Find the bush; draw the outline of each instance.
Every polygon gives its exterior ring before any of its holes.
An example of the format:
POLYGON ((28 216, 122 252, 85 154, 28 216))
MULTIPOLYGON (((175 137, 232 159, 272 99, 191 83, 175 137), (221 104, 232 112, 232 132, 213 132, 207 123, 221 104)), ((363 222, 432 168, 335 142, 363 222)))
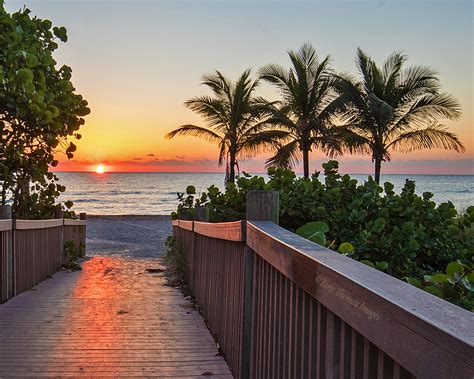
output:
POLYGON ((205 206, 209 208, 211 222, 235 221, 245 218, 245 205, 246 193, 251 190, 277 190, 280 196, 280 226, 293 231, 311 222, 325 223, 329 228, 324 233, 327 247, 337 250, 341 245, 354 247, 346 255, 377 267, 391 275, 401 279, 408 277, 422 279, 427 275, 444 271, 448 264, 457 260, 464 264, 472 265, 474 249, 474 235, 472 227, 474 220, 474 207, 469 207, 464 214, 459 214, 451 202, 436 204, 432 199, 433 193, 415 194, 415 182, 407 180, 400 194, 395 194, 393 184, 386 182, 381 188, 371 177, 364 183, 359 183, 348 175, 341 175, 338 171, 338 162, 330 161, 324 165, 324 180, 320 181, 318 172, 309 180, 298 178, 292 171, 281 169, 270 169, 268 183, 262 177, 245 175, 223 192, 212 186, 198 198, 191 193, 178 207, 191 213, 194 206, 205 206))

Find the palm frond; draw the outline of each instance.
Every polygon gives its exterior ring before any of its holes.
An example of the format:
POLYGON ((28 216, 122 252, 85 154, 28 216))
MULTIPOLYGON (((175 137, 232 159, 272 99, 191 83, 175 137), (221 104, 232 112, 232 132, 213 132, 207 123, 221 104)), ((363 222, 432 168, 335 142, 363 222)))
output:
POLYGON ((181 126, 165 135, 165 139, 171 139, 177 136, 192 136, 202 138, 214 142, 220 142, 224 138, 212 131, 208 129, 194 125, 190 124, 186 124, 181 126))
POLYGON ((342 143, 342 149, 352 154, 367 154, 371 153, 371 147, 372 143, 370 139, 360 133, 355 132, 346 126, 337 127, 338 135, 342 143))
POLYGON ((245 159, 255 156, 263 152, 274 150, 278 150, 281 146, 280 141, 284 141, 287 137, 287 133, 283 131, 273 130, 269 130, 252 134, 240 141, 238 149, 238 154, 245 159))
POLYGON ((440 92, 441 87, 437 74, 432 68, 424 66, 413 66, 401 71, 397 79, 397 82, 390 95, 390 102, 394 108, 402 107, 411 102, 419 96, 429 93, 435 94, 440 92))
POLYGON ((403 65, 407 61, 407 56, 399 52, 394 52, 387 58, 382 67, 382 79, 384 83, 384 97, 392 92, 395 88, 397 84, 398 78, 402 69, 403 65))
POLYGON ((220 71, 216 70, 214 74, 207 74, 203 75, 201 84, 208 86, 218 98, 223 99, 227 99, 228 102, 231 103, 232 84, 230 82, 220 71))
POLYGON ((281 66, 279 65, 272 64, 261 67, 258 71, 259 78, 267 82, 276 86, 281 92, 284 98, 288 98, 292 96, 290 72, 281 66))
POLYGON ((185 106, 197 113, 201 115, 206 121, 206 122, 212 126, 219 125, 219 124, 224 125, 228 122, 228 110, 226 106, 223 102, 218 99, 207 96, 202 96, 200 97, 195 97, 190 99, 185 102, 185 106))
POLYGON ((227 147, 226 140, 224 139, 222 139, 219 144, 219 154, 218 163, 218 167, 221 167, 223 164, 225 160, 227 151, 227 147))
POLYGON ((449 132, 445 126, 437 124, 433 124, 426 128, 410 131, 402 134, 388 145, 386 149, 391 148, 403 152, 410 152, 422 149, 426 149, 441 148, 455 151, 460 153, 465 151, 465 147, 455 133, 449 132))
POLYGON ((429 93, 417 98, 408 111, 406 115, 415 114, 430 118, 434 118, 443 117, 448 119, 455 120, 459 118, 461 114, 461 107, 458 101, 453 96, 446 94, 433 94, 429 93))
POLYGON ((296 166, 299 162, 299 155, 301 154, 299 148, 298 140, 294 140, 290 142, 279 148, 275 155, 267 160, 265 165, 268 169, 268 167, 278 167, 285 168, 289 169, 296 166))

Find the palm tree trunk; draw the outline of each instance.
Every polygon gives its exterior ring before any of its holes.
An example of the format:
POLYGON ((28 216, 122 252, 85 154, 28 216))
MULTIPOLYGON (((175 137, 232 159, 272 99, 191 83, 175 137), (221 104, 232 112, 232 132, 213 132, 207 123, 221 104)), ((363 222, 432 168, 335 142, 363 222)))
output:
POLYGON ((1 205, 6 205, 6 183, 4 182, 2 186, 1 197, 1 205))
POLYGON ((377 157, 375 159, 375 182, 378 184, 380 184, 380 179, 381 167, 382 159, 377 157))
POLYGON ((234 154, 230 154, 229 166, 229 177, 228 181, 234 183, 235 181, 235 172, 236 158, 234 154))
POLYGON ((303 165, 304 177, 305 179, 309 179, 309 150, 307 147, 303 147, 302 151, 303 157, 303 165))

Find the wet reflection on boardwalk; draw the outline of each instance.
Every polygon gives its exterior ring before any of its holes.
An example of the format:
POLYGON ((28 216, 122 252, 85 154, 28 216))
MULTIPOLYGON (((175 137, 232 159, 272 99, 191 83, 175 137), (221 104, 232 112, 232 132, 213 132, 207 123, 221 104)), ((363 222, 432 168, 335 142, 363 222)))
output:
POLYGON ((156 259, 137 259, 102 257, 95 257, 83 263, 84 271, 75 273, 60 272, 34 289, 18 296, 0 306, 0 377, 24 376, 125 376, 193 377, 207 375, 230 377, 228 366, 218 352, 215 344, 201 317, 179 291, 164 285, 164 278, 160 275, 148 273, 146 269, 157 267, 156 259))

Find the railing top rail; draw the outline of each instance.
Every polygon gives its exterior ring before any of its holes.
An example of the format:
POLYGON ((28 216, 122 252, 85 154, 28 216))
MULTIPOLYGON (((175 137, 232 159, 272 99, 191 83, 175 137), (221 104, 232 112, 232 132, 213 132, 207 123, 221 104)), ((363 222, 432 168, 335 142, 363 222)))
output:
POLYGON ((228 222, 218 223, 201 222, 195 221, 194 224, 194 231, 198 234, 206 236, 223 240, 232 241, 245 241, 245 221, 228 222))
POLYGON ((3 231, 7 231, 12 230, 12 220, 10 219, 6 219, 4 220, 0 220, 0 232, 3 231))
POLYGON ((20 230, 42 229, 49 228, 58 227, 63 225, 63 220, 62 218, 60 219, 38 220, 25 220, 17 219, 15 223, 15 229, 20 230))
POLYGON ((193 221, 183 220, 178 220, 178 226, 183 229, 190 231, 193 231, 193 221))
POLYGON ((330 310, 378 346, 393 358, 416 375, 432 373, 436 376, 445 373, 451 375, 458 373, 462 378, 474 373, 474 314, 436 297, 404 282, 342 255, 317 245, 270 222, 262 221, 247 222, 247 245, 287 277, 313 296, 330 310), (420 357, 429 353, 430 358, 423 361, 420 357), (413 354, 414 350, 420 354, 413 354))
POLYGON ((87 225, 87 221, 86 220, 72 219, 64 219, 64 225, 67 226, 83 226, 87 225))

